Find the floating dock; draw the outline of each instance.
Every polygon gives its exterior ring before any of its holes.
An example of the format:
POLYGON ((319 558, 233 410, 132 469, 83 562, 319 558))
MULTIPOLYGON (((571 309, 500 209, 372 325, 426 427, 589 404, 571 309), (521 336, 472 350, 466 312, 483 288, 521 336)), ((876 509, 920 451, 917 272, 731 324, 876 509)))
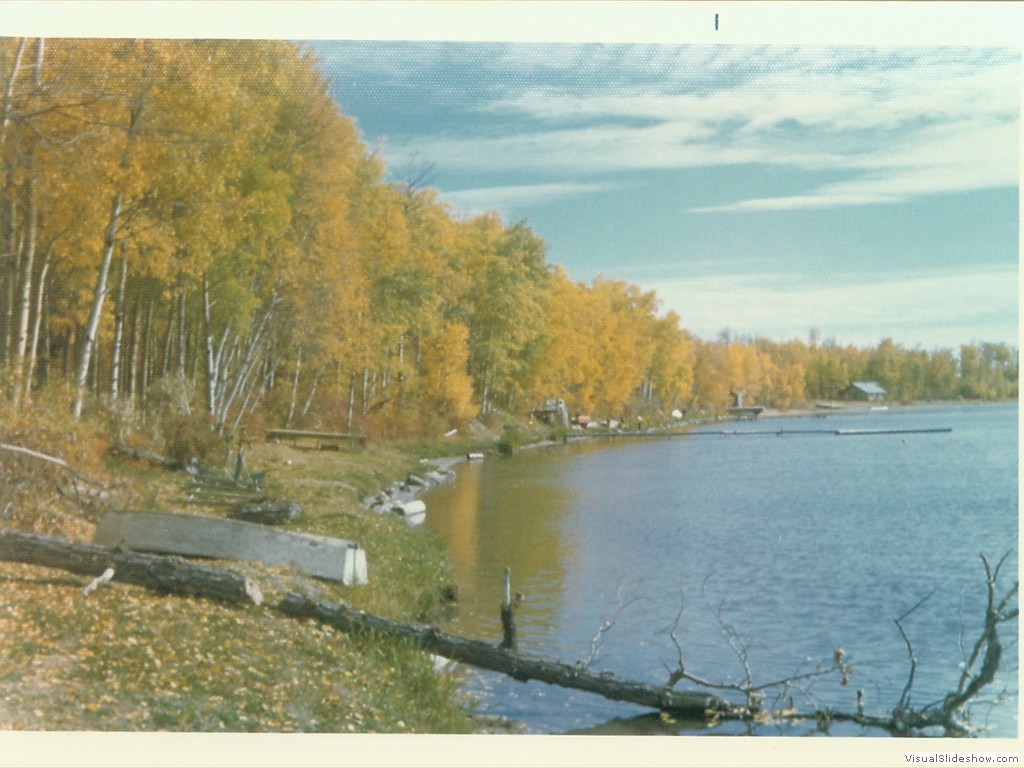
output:
POLYGON ((891 428, 869 429, 773 429, 727 430, 695 430, 684 432, 651 431, 577 432, 568 434, 566 439, 603 438, 663 438, 714 436, 774 436, 807 435, 853 436, 946 433, 953 432, 952 428, 945 427, 941 428, 891 428))
POLYGON ((746 436, 769 435, 777 436, 814 434, 819 435, 849 436, 887 435, 942 433, 952 432, 952 428, 884 428, 874 429, 870 428, 860 429, 789 429, 767 430, 730 430, 696 431, 685 434, 693 436, 746 436))

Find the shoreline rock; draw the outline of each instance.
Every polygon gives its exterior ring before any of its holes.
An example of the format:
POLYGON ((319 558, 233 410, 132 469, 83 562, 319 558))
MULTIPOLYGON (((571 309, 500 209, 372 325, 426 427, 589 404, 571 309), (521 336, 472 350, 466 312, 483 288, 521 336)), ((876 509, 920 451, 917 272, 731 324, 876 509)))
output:
POLYGON ((363 506, 379 514, 393 514, 404 519, 409 525, 416 525, 424 522, 426 511, 426 504, 417 498, 428 491, 453 479, 455 475, 453 467, 466 459, 462 457, 446 457, 437 459, 425 459, 420 462, 433 468, 421 475, 409 474, 404 481, 397 481, 374 495, 363 499, 363 506))

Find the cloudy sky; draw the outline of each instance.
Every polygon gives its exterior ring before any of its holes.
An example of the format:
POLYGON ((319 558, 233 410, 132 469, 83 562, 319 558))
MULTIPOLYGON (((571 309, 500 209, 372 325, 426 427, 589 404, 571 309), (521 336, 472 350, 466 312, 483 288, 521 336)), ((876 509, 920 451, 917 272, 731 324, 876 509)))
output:
POLYGON ((311 43, 343 111, 356 119, 365 140, 380 152, 397 182, 431 167, 428 181, 454 209, 467 215, 497 209, 507 223, 524 220, 548 243, 548 259, 582 282, 601 274, 653 289, 695 335, 711 339, 727 328, 734 335, 806 340, 812 327, 841 344, 872 346, 887 336, 908 347, 953 348, 964 342, 999 341, 1017 344, 1021 71, 1020 49, 992 47, 487 43, 334 40, 311 43))

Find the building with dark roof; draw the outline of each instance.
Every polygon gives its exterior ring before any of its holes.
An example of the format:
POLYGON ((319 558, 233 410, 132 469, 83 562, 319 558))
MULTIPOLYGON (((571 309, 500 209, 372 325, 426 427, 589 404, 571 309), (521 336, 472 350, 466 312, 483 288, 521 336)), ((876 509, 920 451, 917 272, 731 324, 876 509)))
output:
POLYGON ((874 402, 884 401, 886 394, 886 390, 881 387, 875 382, 852 382, 849 386, 840 393, 841 397, 846 400, 874 402))

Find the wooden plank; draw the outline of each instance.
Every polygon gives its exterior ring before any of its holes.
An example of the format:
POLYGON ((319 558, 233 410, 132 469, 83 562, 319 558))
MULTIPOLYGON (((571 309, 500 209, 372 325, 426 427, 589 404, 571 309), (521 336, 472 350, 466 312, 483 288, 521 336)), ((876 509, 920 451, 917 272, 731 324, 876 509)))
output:
POLYGON ((340 433, 285 429, 272 429, 267 432, 267 439, 311 439, 335 441, 349 441, 363 443, 366 441, 366 436, 353 433, 340 433))
POLYGON ((285 532, 257 524, 239 521, 159 512, 127 511, 108 513, 100 522, 93 537, 93 543, 112 547, 120 546, 126 549, 192 556, 260 562, 270 565, 295 566, 316 577, 351 584, 367 584, 365 553, 356 542, 303 533, 285 532))

